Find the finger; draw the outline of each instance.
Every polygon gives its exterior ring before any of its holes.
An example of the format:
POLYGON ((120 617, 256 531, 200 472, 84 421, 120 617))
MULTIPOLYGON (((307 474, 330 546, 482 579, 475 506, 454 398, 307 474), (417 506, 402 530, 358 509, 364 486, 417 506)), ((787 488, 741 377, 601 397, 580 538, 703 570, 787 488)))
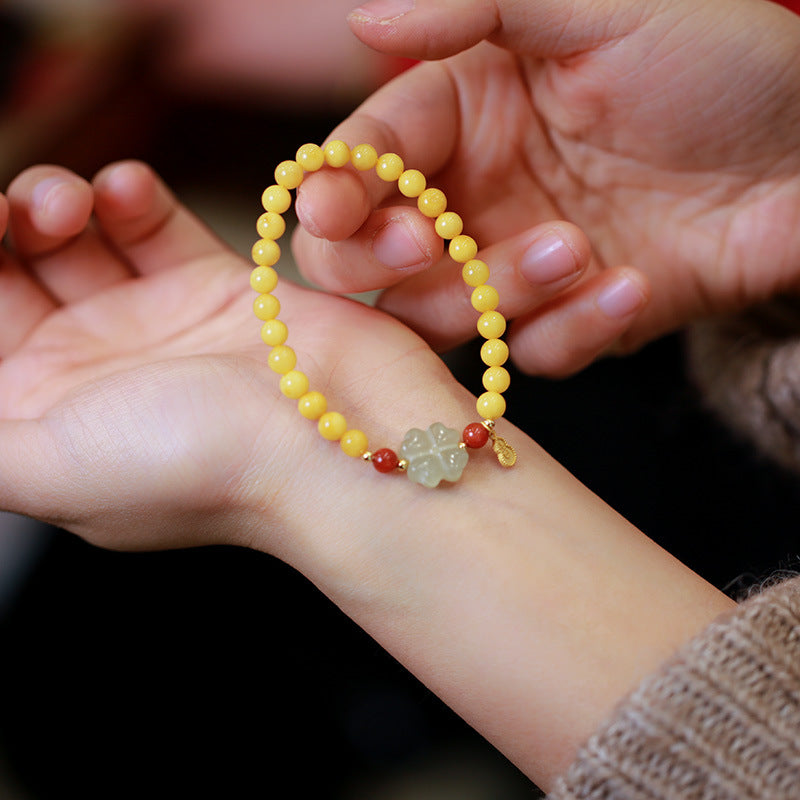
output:
MULTIPOLYGON (((8 357, 27 337, 32 329, 49 313, 56 307, 54 302, 6 250, 0 252, 0 327, 0 360, 8 357)), ((4 195, 0 195, 0 239, 5 235, 9 218, 9 203, 4 195)))
POLYGON ((10 216, 9 231, 17 256, 47 293, 59 302, 70 303, 130 277, 128 270, 108 249, 91 228, 90 221, 95 196, 89 183, 64 168, 43 165, 28 169, 15 179, 9 188, 10 216))
POLYGON ((537 0, 536 4, 514 0, 374 0, 365 3, 350 13, 348 20, 352 31, 368 46, 383 53, 427 60, 444 58, 465 50, 486 38, 501 46, 541 57, 565 58, 601 46, 640 24, 650 4, 617 2, 597 3, 590 0, 537 0))
MULTIPOLYGON (((340 139, 352 147, 365 142, 373 145, 379 154, 392 153, 400 155, 406 169, 416 169, 428 176, 435 174, 448 160, 455 146, 458 121, 457 100, 452 83, 446 71, 439 64, 422 64, 403 74, 370 97, 346 120, 333 131, 329 139, 340 139)), ((353 235, 363 225, 371 211, 390 197, 399 195, 396 181, 382 181, 372 170, 361 174, 346 168, 336 171, 326 169, 306 176, 297 193, 296 212, 301 224, 316 237, 339 241, 353 235)))
POLYGON ((309 281, 330 291, 342 293, 352 293, 386 288, 406 279, 411 275, 429 268, 442 257, 443 241, 436 233, 430 219, 413 209, 402 206, 375 210, 355 235, 341 242, 333 242, 311 236, 298 227, 295 231, 292 248, 300 271, 309 281))
POLYGON ((549 222, 481 250, 477 257, 488 266, 488 278, 476 274, 465 276, 462 266, 454 263, 447 255, 433 268, 383 292, 378 301, 378 306, 402 321, 424 338, 435 350, 444 351, 475 337, 478 315, 485 309, 477 299, 478 306, 473 305, 473 294, 482 283, 494 288, 499 296, 498 310, 508 319, 527 314, 598 268, 592 261, 591 247, 585 234, 576 226, 566 222, 549 222))
POLYGON ((541 309, 514 321, 509 331, 508 342, 514 362, 525 372, 553 377, 564 377, 581 369, 603 354, 612 350, 633 324, 648 302, 650 290, 648 281, 642 273, 630 267, 620 267, 607 270, 581 284, 566 295, 558 297, 541 309))
POLYGON ((99 172, 93 181, 95 196, 95 214, 98 227, 106 239, 135 272, 146 275, 218 252, 222 246, 220 240, 187 209, 181 204, 148 165, 137 161, 125 161, 110 165, 99 172))

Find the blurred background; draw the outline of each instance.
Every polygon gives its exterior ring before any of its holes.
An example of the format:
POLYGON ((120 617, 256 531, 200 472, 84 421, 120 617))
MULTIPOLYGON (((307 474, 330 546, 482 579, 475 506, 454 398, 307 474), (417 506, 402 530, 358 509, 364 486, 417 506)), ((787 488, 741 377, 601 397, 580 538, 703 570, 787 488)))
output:
MULTIPOLYGON (((87 800, 112 797, 315 797, 337 800, 513 800, 538 796, 536 788, 296 573, 263 554, 221 547, 155 554, 129 554, 100 551, 66 533, 0 513, 0 799, 49 800, 72 792, 87 800)), ((358 43, 343 22, 353 0, 8 0, 0 5, 0 185, 30 164, 46 161, 67 165, 87 177, 113 158, 141 157, 153 164, 189 206, 240 253, 249 254, 260 195, 275 165, 306 141, 320 141, 363 97, 410 64, 377 56, 358 43)), ((569 380, 552 382, 515 375, 509 398, 512 419, 626 517, 713 583, 734 593, 779 568, 797 568, 796 520, 800 514, 796 478, 757 457, 710 416, 685 374, 680 336, 662 340, 629 359, 602 362, 569 380)), ((444 357, 467 387, 480 385, 480 360, 472 343, 444 357)), ((279 269, 293 274, 289 253, 279 269)))

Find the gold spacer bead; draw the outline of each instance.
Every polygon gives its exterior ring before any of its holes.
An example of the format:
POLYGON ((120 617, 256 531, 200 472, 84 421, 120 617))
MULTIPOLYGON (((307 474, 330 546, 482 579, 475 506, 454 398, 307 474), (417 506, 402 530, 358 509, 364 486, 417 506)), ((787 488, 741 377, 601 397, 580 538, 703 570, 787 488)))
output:
POLYGON ((458 445, 459 449, 465 450, 467 446, 465 442, 461 441, 460 441, 458 445))
POLYGON ((401 459, 398 463, 397 470, 403 472, 407 471, 409 464, 408 460, 405 459, 401 459))
POLYGON ((371 462, 373 457, 373 453, 370 451, 366 451, 366 452, 362 454, 361 458, 366 462, 371 462))
POLYGON ((495 421, 491 419, 483 419, 480 424, 485 428, 491 433, 495 430, 495 421))

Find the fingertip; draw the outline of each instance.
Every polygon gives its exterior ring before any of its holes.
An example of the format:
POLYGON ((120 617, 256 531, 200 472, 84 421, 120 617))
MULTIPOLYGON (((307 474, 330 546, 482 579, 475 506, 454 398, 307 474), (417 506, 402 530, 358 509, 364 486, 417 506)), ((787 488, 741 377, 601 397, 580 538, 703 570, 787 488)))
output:
POLYGON ((100 216, 114 215, 118 220, 132 220, 147 214, 153 206, 158 189, 159 179, 153 170, 145 163, 133 159, 110 164, 98 172, 93 181, 97 211, 100 216))
POLYGON ((90 183, 75 175, 59 173, 37 181, 32 188, 29 199, 29 217, 31 225, 38 233, 46 236, 66 238, 75 236, 84 230, 93 210, 94 196, 90 183))
POLYGON ((347 20, 352 31, 360 40, 372 48, 385 54, 432 60, 448 57, 473 46, 493 32, 499 23, 496 5, 492 0, 473 0, 465 10, 463 0, 372 0, 362 4, 348 15, 347 20))
POLYGON ((340 241, 348 238, 357 232, 367 219, 371 211, 371 205, 367 190, 362 181, 356 174, 343 170, 335 172, 324 170, 316 173, 308 175, 297 191, 295 206, 295 213, 299 222, 312 236, 333 241, 340 241))
POLYGON ((612 321, 625 321, 641 312, 648 302, 650 297, 650 285, 648 279, 638 270, 632 267, 620 267, 613 271, 613 276, 599 292, 596 297, 596 303, 601 312, 612 321))

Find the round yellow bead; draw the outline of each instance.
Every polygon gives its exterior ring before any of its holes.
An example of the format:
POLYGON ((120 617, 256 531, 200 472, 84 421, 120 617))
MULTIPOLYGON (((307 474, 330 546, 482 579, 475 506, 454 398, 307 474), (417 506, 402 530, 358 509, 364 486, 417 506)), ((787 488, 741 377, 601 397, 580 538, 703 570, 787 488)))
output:
POLYGON ((276 287, 278 283, 278 273, 270 266, 258 266, 252 270, 250 278, 250 284, 253 290, 262 293, 267 293, 273 291, 276 287))
POLYGON ((296 156, 296 161, 303 168, 304 172, 313 172, 319 170, 325 162, 324 154, 321 147, 316 144, 310 143, 302 145, 297 151, 296 156))
POLYGON ((403 171, 398 180, 398 188, 401 194, 407 197, 412 198, 419 197, 426 188, 426 181, 425 177, 420 171, 413 169, 403 171))
POLYGON ((444 192, 436 188, 426 188, 419 196, 417 200, 418 209, 426 216, 432 218, 438 217, 445 212, 447 205, 447 200, 444 192))
POLYGON ((290 370, 281 377, 279 385, 281 393, 288 398, 298 400, 309 391, 309 380, 305 374, 297 370, 290 370))
POLYGON ((483 385, 486 390, 500 393, 504 392, 510 387, 510 374, 503 366, 491 366, 484 373, 482 381, 483 385))
POLYGON ((284 344, 288 337, 288 328, 282 321, 273 318, 266 320, 262 327, 261 332, 261 337, 265 344, 273 347, 284 344))
POLYGON ((451 211, 449 212, 445 211, 436 218, 435 225, 435 230, 439 237, 446 240, 454 238, 462 233, 463 229, 463 219, 456 213, 451 211))
POLYGON ((489 277, 490 272, 487 264, 483 261, 479 259, 470 259, 464 265, 462 269, 462 277, 465 283, 470 286, 475 287, 485 284, 489 277))
POLYGON ((271 211, 280 214, 284 213, 291 207, 291 195, 287 188, 278 184, 267 187, 262 194, 262 205, 266 211, 271 211))
POLYGON ((276 183, 288 189, 295 189, 302 183, 303 177, 303 169, 300 164, 293 160, 287 160, 282 162, 276 167, 274 175, 276 183))
POLYGON ((318 420, 327 410, 327 401, 324 395, 316 391, 311 391, 303 394, 298 401, 298 409, 301 415, 310 420, 318 420))
POLYGON ((473 290, 471 297, 471 303, 474 309, 479 312, 494 311, 499 303, 499 295, 497 291, 494 287, 485 284, 477 287, 473 290))
POLYGON ((480 353, 483 363, 491 367, 501 366, 508 360, 509 354, 509 349, 507 344, 500 339, 494 338, 490 338, 483 343, 480 353))
POLYGON ((295 352, 292 348, 283 344, 272 348, 268 357, 268 364, 271 369, 277 373, 282 375, 294 370, 297 361, 295 352))
POLYGON ((475 258, 478 250, 477 244, 473 238, 462 234, 455 237, 450 241, 449 248, 450 257, 455 261, 459 263, 464 263, 475 258))
POLYGON ((267 211, 258 218, 257 223, 257 229, 258 233, 263 239, 270 240, 274 240, 278 239, 285 233, 286 227, 285 221, 281 215, 274 212, 267 211))
POLYGON ((350 149, 346 143, 340 140, 332 140, 327 143, 323 149, 325 161, 329 166, 339 168, 350 162, 350 149))
POLYGON ((482 394, 478 399, 476 405, 477 412, 482 419, 495 420, 503 416, 506 409, 506 403, 504 398, 499 392, 489 391, 482 394))
POLYGON ((375 169, 378 176, 383 180, 389 182, 397 181, 404 170, 404 163, 402 158, 395 153, 385 153, 379 157, 375 169))
POLYGON ((345 454, 351 457, 361 457, 368 449, 368 441, 367 437, 362 431, 353 429, 345 432, 340 441, 341 448, 345 454))
POLYGON ((267 293, 263 293, 254 300, 253 309, 255 316, 262 321, 274 320, 280 312, 281 307, 279 301, 274 295, 267 293))
POLYGON ((358 170, 363 171, 371 169, 376 165, 378 158, 378 153, 372 145, 366 144, 359 144, 352 149, 350 158, 352 163, 358 170))
POLYGON ((480 335, 487 339, 496 339, 503 335, 506 329, 506 321, 502 314, 496 311, 488 311, 481 314, 477 323, 477 328, 480 335))
POLYGON ((275 264, 279 261, 281 253, 280 247, 273 239, 259 239, 253 246, 251 252, 253 261, 260 266, 271 266, 275 264))
POLYGON ((332 441, 339 441, 347 430, 347 423, 345 417, 341 414, 337 412, 327 412, 320 417, 318 423, 318 429, 323 438, 332 441))

